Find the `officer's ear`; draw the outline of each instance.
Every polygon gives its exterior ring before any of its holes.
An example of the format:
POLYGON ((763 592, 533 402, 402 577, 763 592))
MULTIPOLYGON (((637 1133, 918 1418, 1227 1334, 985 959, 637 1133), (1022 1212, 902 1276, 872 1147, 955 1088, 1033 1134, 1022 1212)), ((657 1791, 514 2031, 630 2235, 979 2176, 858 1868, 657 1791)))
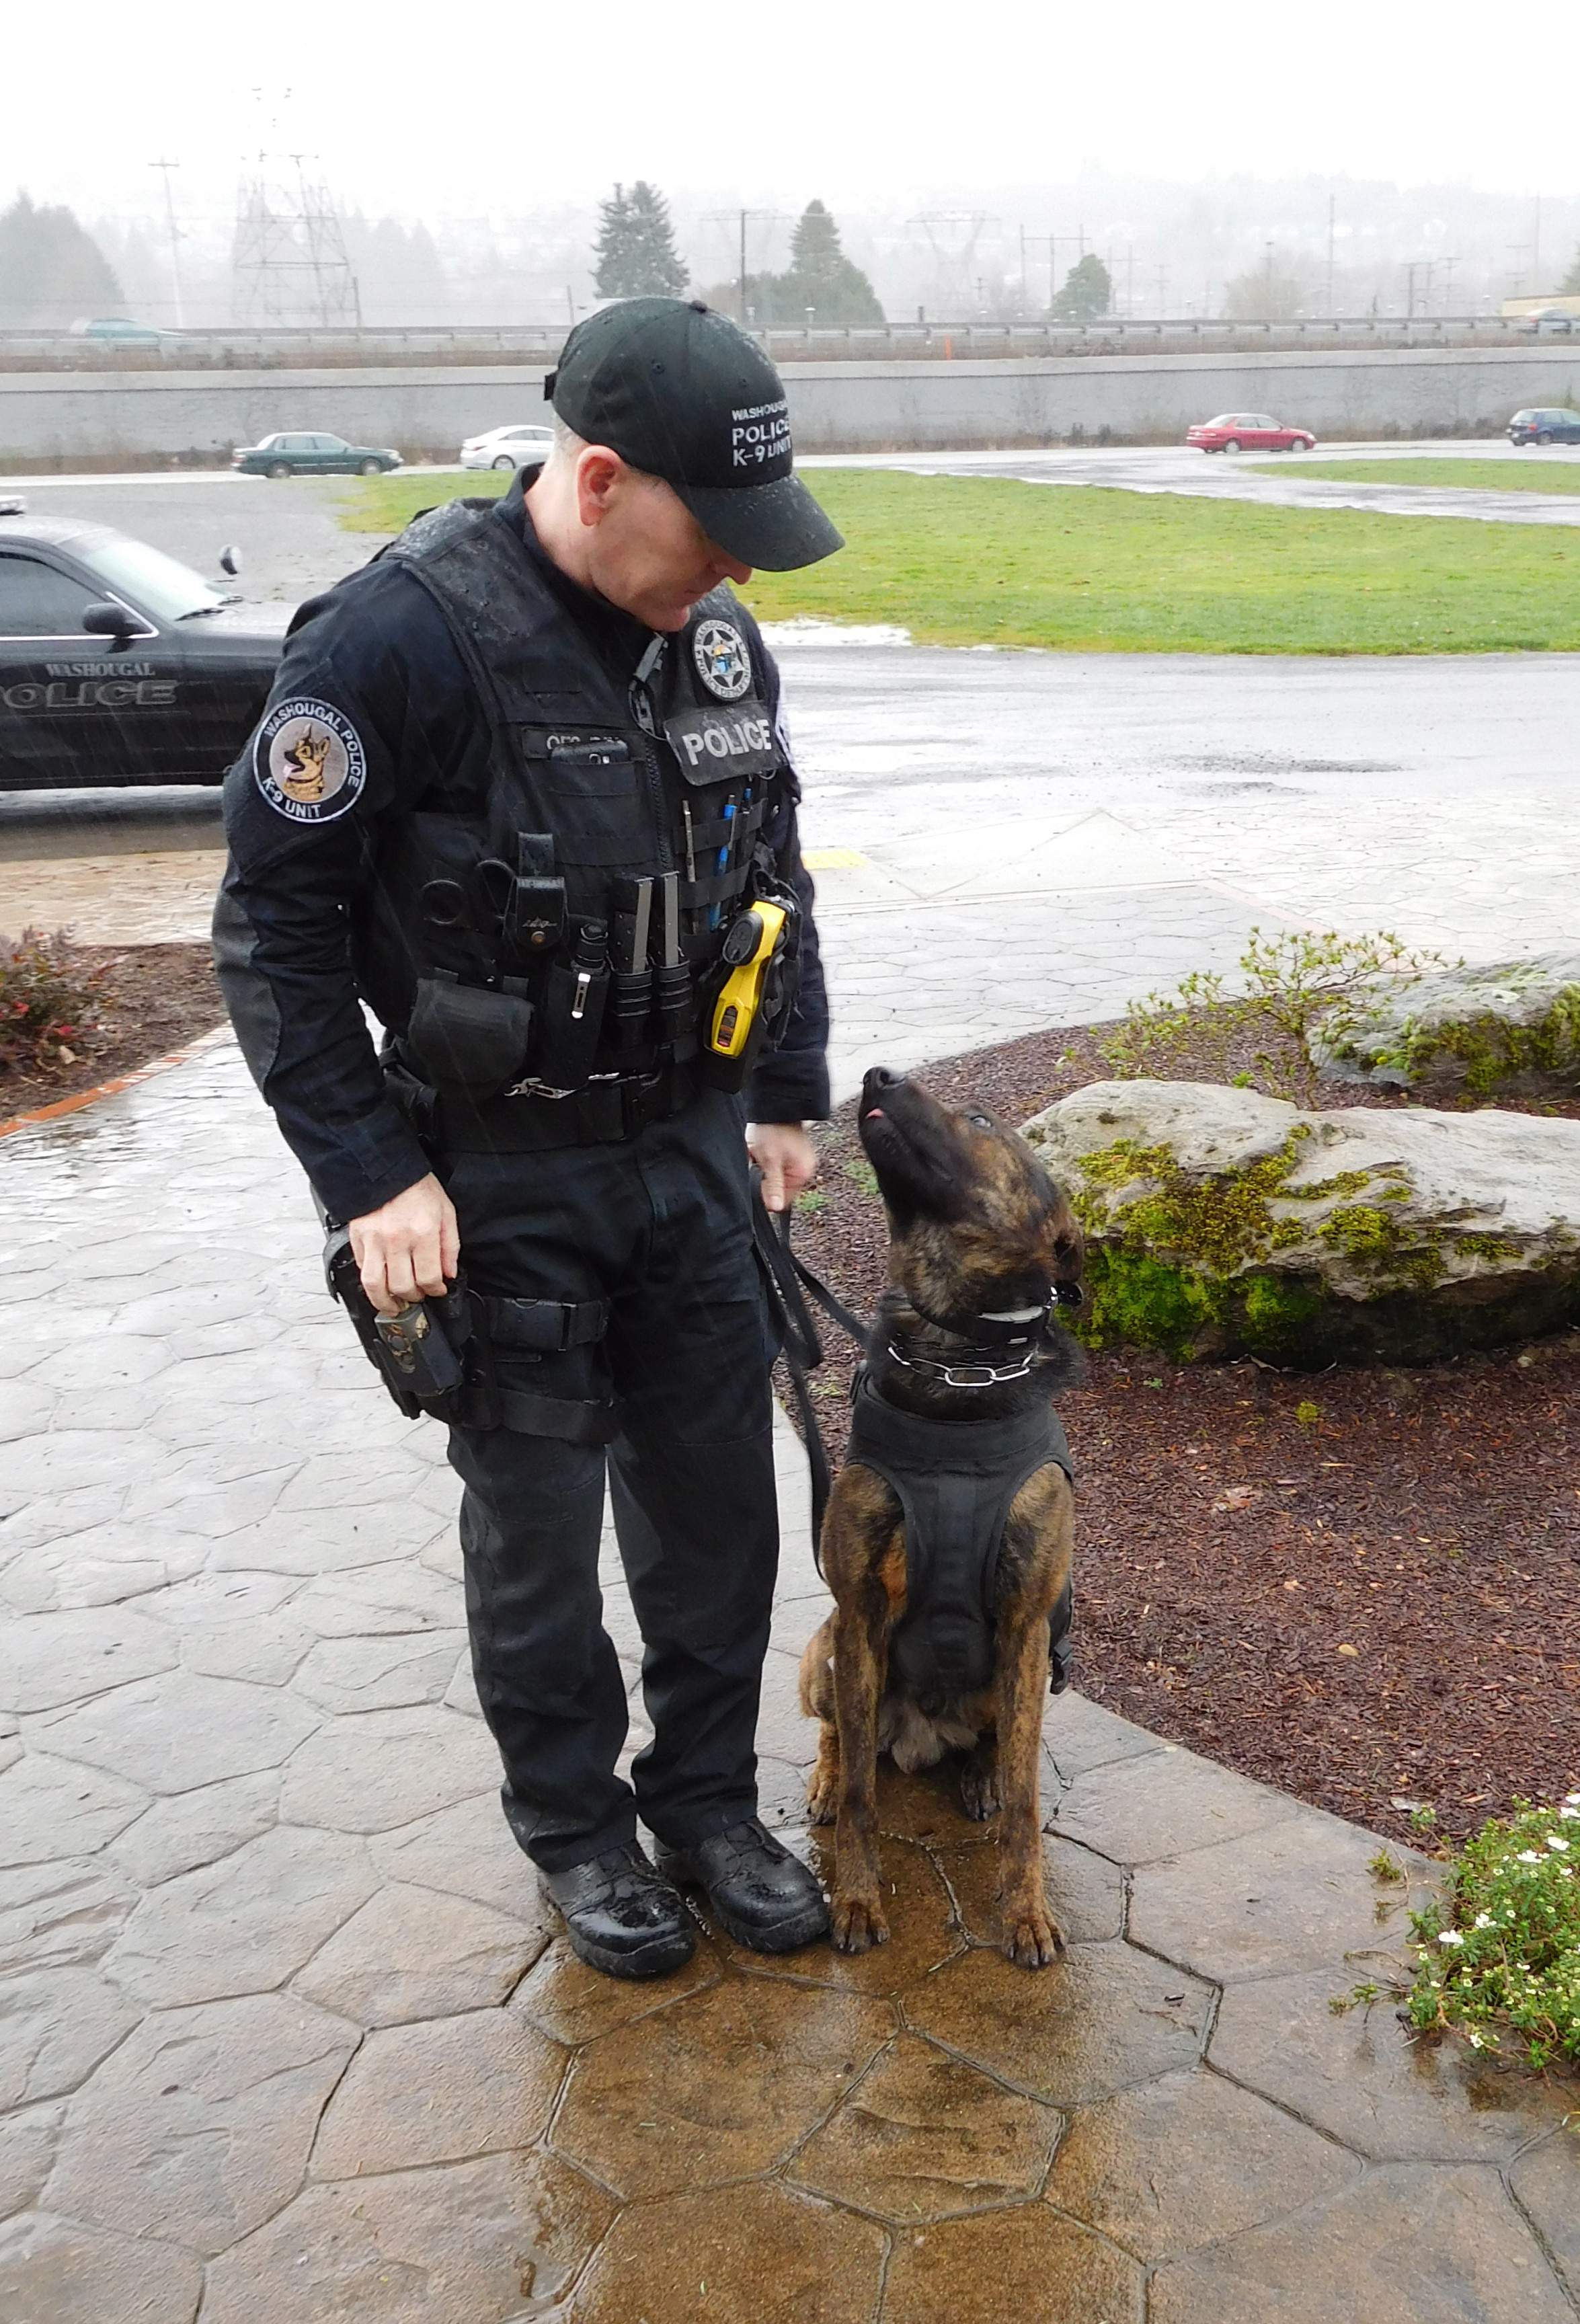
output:
POLYGON ((599 525, 609 512, 622 480, 631 473, 620 455, 605 446, 587 446, 576 456, 575 476, 578 517, 583 527, 592 529, 599 525))

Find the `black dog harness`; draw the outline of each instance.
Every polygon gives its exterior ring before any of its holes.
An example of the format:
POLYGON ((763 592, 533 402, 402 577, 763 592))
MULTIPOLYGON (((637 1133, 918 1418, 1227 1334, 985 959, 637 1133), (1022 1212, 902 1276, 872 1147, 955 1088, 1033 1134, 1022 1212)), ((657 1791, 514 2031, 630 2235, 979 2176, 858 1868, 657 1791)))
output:
MULTIPOLYGON (((972 1693, 989 1683, 994 1667, 993 1591, 1004 1530, 1011 1505, 1031 1476, 1055 1464, 1073 1481, 1073 1466, 1064 1430, 1049 1405, 1007 1419, 962 1422, 909 1415, 881 1397, 863 1370, 857 1377, 847 1458, 880 1476, 902 1503, 905 1530, 907 1609, 889 1639, 889 1670, 922 1699, 972 1693)), ((1068 1591, 1052 1618, 1056 1646, 1063 1645, 1069 1624, 1068 1591)))
MULTIPOLYGON (((1027 1479, 1047 1465, 1058 1465, 1074 1481, 1073 1465, 1063 1427, 1046 1403, 1015 1419, 965 1423, 911 1416, 877 1395, 862 1364, 852 1384, 852 1422, 847 1455, 881 1476, 902 1502, 906 1531, 907 1609, 890 1640, 890 1667, 921 1695, 975 1692, 988 1682, 993 1667, 992 1592, 1007 1510, 1027 1479)), ((870 1332, 795 1255, 790 1246, 790 1213, 770 1222, 753 1171, 754 1238, 776 1336, 787 1366, 811 1469, 813 1549, 821 1576, 819 1541, 831 1488, 829 1463, 806 1375, 823 1360, 804 1292, 861 1347, 870 1332)), ((949 1358, 889 1345, 891 1358, 953 1387, 986 1387, 1027 1376, 1048 1317, 1035 1318, 977 1318, 981 1340, 949 1358)), ((1050 1615, 1051 1692, 1058 1694, 1070 1683, 1073 1584, 1068 1580, 1050 1615)), ((1056 1289, 1049 1305, 1080 1304, 1079 1286, 1056 1289)))

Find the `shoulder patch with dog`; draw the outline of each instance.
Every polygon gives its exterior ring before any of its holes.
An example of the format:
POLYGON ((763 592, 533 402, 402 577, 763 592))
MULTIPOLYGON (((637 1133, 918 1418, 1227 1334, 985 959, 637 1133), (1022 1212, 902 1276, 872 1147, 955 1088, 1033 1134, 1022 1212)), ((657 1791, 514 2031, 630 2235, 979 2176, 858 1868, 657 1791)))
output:
POLYGON ((262 798, 278 813, 297 823, 318 823, 335 819, 353 807, 365 782, 367 761, 356 727, 340 712, 317 697, 292 697, 276 706, 259 729, 253 750, 255 780, 262 798))

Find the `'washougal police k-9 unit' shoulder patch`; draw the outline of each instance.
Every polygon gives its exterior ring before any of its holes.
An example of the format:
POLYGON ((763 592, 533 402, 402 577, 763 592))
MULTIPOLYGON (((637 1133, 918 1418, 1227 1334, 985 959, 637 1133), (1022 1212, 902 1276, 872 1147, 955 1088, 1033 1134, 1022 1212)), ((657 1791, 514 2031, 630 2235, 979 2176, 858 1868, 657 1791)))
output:
POLYGON ((365 756, 359 734, 343 714, 317 697, 292 697, 274 706, 256 734, 253 755, 256 783, 264 799, 278 813, 299 824, 333 820, 351 808, 365 782, 365 756))

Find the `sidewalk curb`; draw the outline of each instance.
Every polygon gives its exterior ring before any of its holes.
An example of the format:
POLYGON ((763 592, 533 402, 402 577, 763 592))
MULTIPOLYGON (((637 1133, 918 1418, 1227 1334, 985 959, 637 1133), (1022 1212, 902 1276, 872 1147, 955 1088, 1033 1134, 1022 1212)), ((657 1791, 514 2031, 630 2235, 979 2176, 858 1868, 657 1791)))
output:
POLYGON ((188 1061, 208 1049, 234 1038, 233 1028, 225 1024, 129 1073, 41 1108, 0 1121, 0 1138, 58 1120, 104 1098, 124 1092, 188 1061))

